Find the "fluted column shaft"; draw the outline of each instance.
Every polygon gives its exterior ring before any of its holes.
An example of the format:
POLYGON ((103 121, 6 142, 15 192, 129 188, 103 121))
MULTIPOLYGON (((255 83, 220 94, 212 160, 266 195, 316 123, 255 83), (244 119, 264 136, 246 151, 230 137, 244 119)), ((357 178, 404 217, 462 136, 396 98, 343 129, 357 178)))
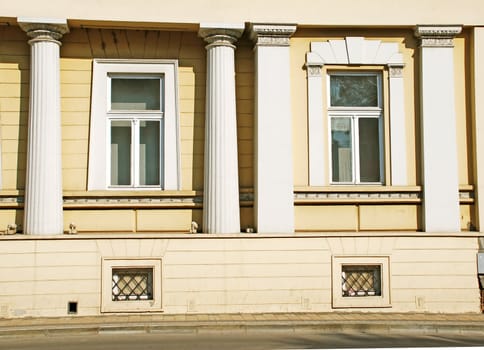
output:
POLYGON ((237 138, 237 128, 236 117, 234 44, 238 37, 242 34, 243 26, 223 28, 202 25, 199 33, 207 43, 206 116, 205 128, 204 195, 203 220, 203 231, 207 233, 240 233, 240 228, 239 188, 238 173, 237 138))
POLYGON ((30 95, 27 149, 27 164, 24 217, 24 234, 63 234, 62 183, 61 146, 60 91, 60 42, 58 41, 67 30, 66 22, 52 23, 25 21, 19 20, 19 24, 32 39, 28 42, 31 46, 30 95))

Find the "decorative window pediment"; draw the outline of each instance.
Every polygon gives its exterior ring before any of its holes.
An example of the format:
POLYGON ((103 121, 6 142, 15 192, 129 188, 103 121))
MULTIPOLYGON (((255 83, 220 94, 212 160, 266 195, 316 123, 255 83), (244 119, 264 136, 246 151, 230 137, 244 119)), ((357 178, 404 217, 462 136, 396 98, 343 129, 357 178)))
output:
POLYGON ((398 43, 390 42, 383 42, 380 40, 368 40, 362 37, 347 37, 342 40, 329 40, 325 42, 311 42, 310 51, 307 55, 307 66, 321 66, 327 64, 338 64, 381 65, 404 65, 403 56, 399 51, 398 43))

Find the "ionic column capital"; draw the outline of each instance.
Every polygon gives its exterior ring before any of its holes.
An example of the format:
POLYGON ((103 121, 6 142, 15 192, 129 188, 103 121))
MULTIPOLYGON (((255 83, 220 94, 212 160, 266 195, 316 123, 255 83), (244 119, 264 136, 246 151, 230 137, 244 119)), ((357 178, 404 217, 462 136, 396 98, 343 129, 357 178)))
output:
POLYGON ((198 32, 199 36, 203 38, 208 44, 206 47, 208 49, 215 46, 226 46, 231 47, 235 49, 234 43, 240 38, 245 28, 244 24, 206 24, 202 23, 198 32))
POLYGON ((289 40, 291 36, 295 33, 297 26, 296 24, 252 24, 250 30, 251 28, 251 38, 254 42, 256 46, 289 46, 289 40))
POLYGON ((462 29, 462 25, 418 25, 414 31, 414 35, 419 39, 420 43, 420 47, 454 47, 453 40, 455 36, 461 33, 462 29))
POLYGON ((18 18, 17 21, 21 29, 26 32, 28 36, 32 38, 29 42, 30 45, 36 42, 43 41, 53 42, 61 45, 60 40, 64 34, 70 32, 67 24, 67 20, 63 19, 47 19, 25 18, 18 18))

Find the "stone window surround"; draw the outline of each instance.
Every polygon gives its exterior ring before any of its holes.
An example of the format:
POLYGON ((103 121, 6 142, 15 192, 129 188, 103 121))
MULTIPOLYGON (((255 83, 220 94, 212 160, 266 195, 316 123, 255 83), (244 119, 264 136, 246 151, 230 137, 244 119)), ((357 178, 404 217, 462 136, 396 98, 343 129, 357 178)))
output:
POLYGON ((327 127, 324 121, 324 103, 322 68, 326 65, 362 65, 366 67, 385 65, 388 69, 389 87, 390 141, 390 153, 398 156, 391 158, 391 185, 403 186, 408 185, 407 172, 407 154, 405 126, 404 97, 403 75, 404 63, 403 56, 399 51, 398 43, 390 42, 384 42, 380 40, 369 40, 362 37, 346 37, 345 39, 320 42, 311 42, 310 50, 307 54, 306 61, 308 92, 309 173, 309 186, 325 186, 329 184, 329 174, 326 170, 330 163, 330 154, 325 141, 327 133, 327 127))

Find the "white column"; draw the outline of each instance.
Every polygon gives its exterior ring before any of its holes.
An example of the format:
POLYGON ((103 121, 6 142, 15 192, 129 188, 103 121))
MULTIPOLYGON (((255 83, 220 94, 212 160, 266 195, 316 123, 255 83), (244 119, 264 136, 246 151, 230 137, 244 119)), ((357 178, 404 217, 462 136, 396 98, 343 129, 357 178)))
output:
POLYGON ((292 128, 289 37, 296 31, 296 25, 281 25, 253 24, 251 35, 255 43, 255 66, 256 70, 255 89, 255 197, 254 208, 255 212, 256 228, 259 233, 294 233, 294 205, 292 145, 292 128))
POLYGON ((391 169, 391 186, 404 186, 408 185, 407 164, 407 147, 406 134, 405 111, 404 93, 403 70, 403 64, 388 64, 389 74, 389 94, 390 104, 389 102, 390 115, 391 169))
POLYGON ((423 185, 424 197, 423 208, 425 231, 430 232, 460 232, 459 184, 458 175, 454 78, 453 37, 461 32, 461 26, 418 26, 415 31, 416 36, 420 39, 420 66, 421 74, 420 91, 422 152, 423 185))
POLYGON ((43 20, 23 18, 19 18, 18 22, 21 28, 32 38, 29 42, 31 46, 30 91, 28 134, 27 163, 24 216, 24 234, 63 234, 62 183, 61 146, 60 89, 60 39, 68 30, 66 20, 43 20))
POLYGON ((203 231, 207 233, 240 233, 240 218, 237 143, 236 103, 235 94, 235 63, 234 58, 235 48, 234 44, 241 35, 244 29, 244 24, 230 26, 222 25, 201 24, 199 34, 207 43, 206 117, 205 130, 204 179, 203 231))
POLYGON ((474 123, 473 128, 474 132, 476 165, 475 168, 476 190, 477 196, 476 200, 477 208, 477 227, 480 232, 484 232, 484 101, 481 96, 484 96, 484 27, 474 28, 473 37, 474 35, 473 66, 474 98, 474 123))

